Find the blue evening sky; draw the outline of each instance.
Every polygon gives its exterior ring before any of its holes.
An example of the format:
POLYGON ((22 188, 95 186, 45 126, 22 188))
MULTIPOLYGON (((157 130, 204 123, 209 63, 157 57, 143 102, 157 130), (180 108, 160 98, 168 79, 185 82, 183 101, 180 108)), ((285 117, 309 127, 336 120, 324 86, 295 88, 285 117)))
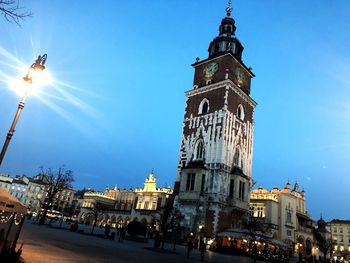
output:
MULTIPOLYGON (((8 88, 7 78, 22 76, 38 54, 48 53, 47 69, 55 79, 53 85, 44 87, 38 96, 29 97, 0 170, 5 173, 35 175, 40 166, 56 168, 63 164, 74 172, 76 188, 91 187, 102 191, 107 186, 131 187, 142 186, 145 178, 153 168, 157 176, 159 185, 173 185, 178 158, 185 104, 184 92, 192 88, 193 72, 191 65, 197 56, 206 59, 209 42, 217 35, 220 22, 225 15, 227 0, 171 0, 89 1, 38 0, 21 2, 35 15, 22 23, 21 28, 0 18, 1 33, 0 44, 0 140, 4 140, 20 98, 8 88)), ((329 1, 325 0, 233 0, 233 15, 237 28, 236 34, 244 45, 243 60, 247 66, 251 66, 256 76, 252 83, 252 96, 258 103, 255 113, 255 125, 253 176, 257 184, 269 189, 276 185, 282 188, 288 179, 293 184, 297 180, 307 193, 307 209, 316 220, 321 212, 325 218, 350 218, 350 173, 350 76, 350 4, 348 0, 329 1)))

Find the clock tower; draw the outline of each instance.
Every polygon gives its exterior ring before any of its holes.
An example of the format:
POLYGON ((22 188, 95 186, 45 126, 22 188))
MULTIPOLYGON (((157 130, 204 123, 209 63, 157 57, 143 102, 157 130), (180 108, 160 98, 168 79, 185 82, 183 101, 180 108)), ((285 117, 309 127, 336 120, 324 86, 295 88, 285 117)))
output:
POLYGON ((183 216, 181 224, 185 231, 197 233, 201 232, 209 236, 228 228, 244 228, 248 219, 249 199, 249 190, 252 180, 253 132, 254 128, 253 113, 256 103, 250 96, 251 80, 254 76, 250 68, 243 63, 242 58, 243 46, 235 34, 236 29, 235 21, 231 16, 231 5, 230 0, 226 10, 227 14, 222 20, 219 29, 219 35, 212 40, 208 49, 208 58, 201 60, 197 59, 193 65, 194 69, 194 79, 192 89, 186 92, 187 97, 180 151, 174 190, 176 196, 174 206, 183 216))

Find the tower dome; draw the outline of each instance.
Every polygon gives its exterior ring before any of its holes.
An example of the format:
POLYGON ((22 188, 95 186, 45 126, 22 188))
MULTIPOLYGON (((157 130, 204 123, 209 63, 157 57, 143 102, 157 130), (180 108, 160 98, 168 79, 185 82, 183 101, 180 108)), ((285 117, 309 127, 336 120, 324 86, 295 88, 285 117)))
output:
POLYGON ((231 10, 232 12, 231 4, 230 0, 227 9, 226 7, 227 16, 222 19, 219 29, 219 35, 215 38, 213 40, 210 44, 208 50, 209 54, 209 58, 210 58, 226 53, 230 53, 241 62, 242 53, 244 48, 243 46, 235 35, 236 28, 235 24, 235 20, 231 16, 231 10))

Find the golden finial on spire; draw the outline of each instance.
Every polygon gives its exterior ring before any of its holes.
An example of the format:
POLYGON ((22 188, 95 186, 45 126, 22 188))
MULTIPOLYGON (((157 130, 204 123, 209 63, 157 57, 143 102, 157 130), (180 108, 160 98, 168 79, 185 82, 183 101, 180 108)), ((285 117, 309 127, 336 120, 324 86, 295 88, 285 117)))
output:
POLYGON ((231 0, 229 0, 228 3, 228 5, 226 9, 227 15, 228 16, 232 15, 231 14, 232 9, 231 4, 231 0))

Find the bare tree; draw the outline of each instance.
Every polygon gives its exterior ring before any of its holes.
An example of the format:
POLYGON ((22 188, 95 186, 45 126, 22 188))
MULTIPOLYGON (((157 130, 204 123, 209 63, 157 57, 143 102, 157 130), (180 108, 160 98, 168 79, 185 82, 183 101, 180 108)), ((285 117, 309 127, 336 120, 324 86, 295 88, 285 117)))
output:
POLYGON ((20 20, 24 20, 28 17, 32 17, 32 13, 27 10, 21 6, 20 7, 19 0, 0 0, 0 12, 3 17, 9 22, 14 22, 18 25, 20 25, 20 20))
POLYGON ((48 210, 51 209, 56 200, 58 194, 65 189, 69 188, 73 185, 70 184, 74 181, 73 176, 73 172, 70 170, 66 170, 62 167, 61 167, 57 170, 59 171, 54 171, 51 169, 47 169, 45 172, 42 170, 40 175, 47 186, 47 194, 45 203, 43 209, 44 209, 43 214, 40 219, 39 224, 44 224, 48 210))

